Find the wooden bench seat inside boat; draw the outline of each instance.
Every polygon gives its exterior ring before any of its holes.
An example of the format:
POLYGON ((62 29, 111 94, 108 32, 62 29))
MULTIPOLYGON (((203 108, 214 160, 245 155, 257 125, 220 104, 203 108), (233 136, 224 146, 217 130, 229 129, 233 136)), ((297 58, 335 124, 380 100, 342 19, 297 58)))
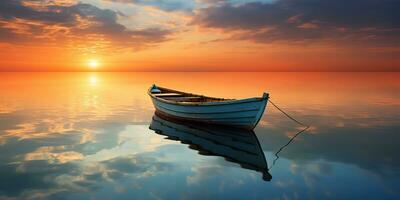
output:
POLYGON ((160 98, 165 97, 170 97, 181 96, 185 96, 183 94, 179 93, 161 93, 154 95, 157 97, 162 97, 160 98))
POLYGON ((186 96, 181 97, 163 97, 163 99, 167 100, 171 100, 177 102, 204 102, 204 98, 203 97, 193 96, 186 96))
POLYGON ((158 88, 160 91, 160 93, 154 93, 154 96, 165 100, 176 102, 212 102, 225 101, 228 99, 216 98, 208 97, 204 96, 191 94, 189 93, 179 92, 162 88, 158 88))

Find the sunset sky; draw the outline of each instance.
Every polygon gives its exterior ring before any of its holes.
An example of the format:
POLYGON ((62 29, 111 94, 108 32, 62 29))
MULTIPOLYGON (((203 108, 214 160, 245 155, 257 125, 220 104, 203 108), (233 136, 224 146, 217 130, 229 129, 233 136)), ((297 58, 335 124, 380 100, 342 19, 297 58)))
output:
POLYGON ((0 0, 0 71, 195 71, 400 71, 400 1, 396 0, 79 0, 0 0))

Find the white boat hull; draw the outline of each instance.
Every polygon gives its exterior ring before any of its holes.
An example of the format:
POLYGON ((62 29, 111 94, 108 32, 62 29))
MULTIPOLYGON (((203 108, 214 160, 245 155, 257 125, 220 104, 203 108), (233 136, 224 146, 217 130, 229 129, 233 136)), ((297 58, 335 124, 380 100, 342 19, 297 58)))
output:
POLYGON ((263 115, 268 99, 268 94, 265 93, 263 97, 259 98, 253 98, 238 100, 233 100, 199 104, 177 104, 161 100, 151 95, 153 104, 157 112, 171 117, 200 122, 216 124, 240 127, 248 129, 253 129, 258 123, 263 115))

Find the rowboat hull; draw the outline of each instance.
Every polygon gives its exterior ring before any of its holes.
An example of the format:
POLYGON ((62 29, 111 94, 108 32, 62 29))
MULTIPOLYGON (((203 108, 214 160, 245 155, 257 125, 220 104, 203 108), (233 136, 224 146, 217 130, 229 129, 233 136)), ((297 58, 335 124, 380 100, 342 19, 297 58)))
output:
POLYGON ((216 124, 239 127, 247 129, 254 129, 263 115, 268 99, 268 94, 264 93, 263 97, 238 100, 230 100, 217 102, 195 103, 179 103, 167 101, 149 93, 155 108, 157 112, 167 116, 177 118, 182 120, 186 120, 207 123, 216 124))

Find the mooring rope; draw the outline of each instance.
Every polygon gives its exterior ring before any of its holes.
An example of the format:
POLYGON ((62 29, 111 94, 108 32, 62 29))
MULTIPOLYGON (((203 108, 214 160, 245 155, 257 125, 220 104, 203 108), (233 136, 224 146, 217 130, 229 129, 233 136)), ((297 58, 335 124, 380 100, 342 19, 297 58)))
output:
POLYGON ((280 108, 274 103, 270 100, 268 100, 272 105, 280 111, 286 116, 290 119, 294 121, 300 125, 305 126, 303 127, 308 127, 310 126, 303 124, 305 123, 300 122, 292 117, 280 108))
POLYGON ((276 162, 279 158, 279 156, 278 154, 286 147, 299 135, 305 131, 309 128, 309 125, 307 125, 299 121, 292 117, 280 108, 274 103, 270 100, 268 100, 272 105, 280 111, 286 116, 290 119, 297 123, 298 124, 304 127, 306 127, 305 128, 301 130, 297 133, 284 145, 275 153, 275 157, 276 157, 273 161, 272 166, 268 169, 271 170, 273 166, 274 166, 276 162))

